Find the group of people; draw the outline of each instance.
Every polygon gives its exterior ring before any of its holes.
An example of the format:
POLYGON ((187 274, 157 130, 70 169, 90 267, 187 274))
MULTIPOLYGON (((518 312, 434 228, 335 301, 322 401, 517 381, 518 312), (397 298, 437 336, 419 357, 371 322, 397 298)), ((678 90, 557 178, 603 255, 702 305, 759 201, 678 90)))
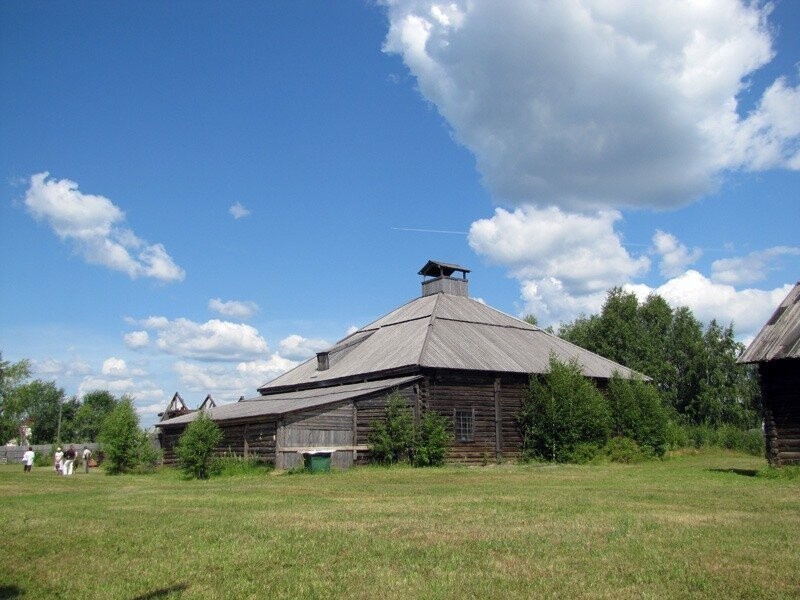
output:
MULTIPOLYGON (((72 444, 66 451, 62 451, 61 447, 58 447, 54 455, 54 469, 57 474, 68 476, 73 474, 74 464, 78 454, 72 444)), ((26 473, 31 471, 35 458, 35 453, 31 445, 23 455, 22 462, 26 473)), ((86 445, 82 453, 83 464, 85 473, 89 473, 89 465, 92 453, 86 445)))

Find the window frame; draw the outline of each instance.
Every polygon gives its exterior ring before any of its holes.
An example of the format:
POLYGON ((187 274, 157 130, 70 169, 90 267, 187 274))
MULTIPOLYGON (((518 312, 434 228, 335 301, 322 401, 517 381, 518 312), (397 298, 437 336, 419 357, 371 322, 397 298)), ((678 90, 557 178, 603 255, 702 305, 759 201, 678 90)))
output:
POLYGON ((470 408, 454 408, 453 417, 454 438, 456 442, 469 443, 475 441, 475 410, 473 406, 470 408))

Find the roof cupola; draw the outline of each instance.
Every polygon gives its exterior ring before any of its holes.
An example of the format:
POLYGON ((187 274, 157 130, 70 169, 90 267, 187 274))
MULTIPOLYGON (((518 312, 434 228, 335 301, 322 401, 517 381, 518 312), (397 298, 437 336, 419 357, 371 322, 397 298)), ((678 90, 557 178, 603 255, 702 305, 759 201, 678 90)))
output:
POLYGON ((429 260, 418 273, 427 279, 423 280, 422 285, 422 297, 440 293, 445 293, 458 296, 468 297, 468 282, 466 275, 471 269, 458 265, 429 260), (454 273, 461 273, 460 277, 452 277, 454 273))

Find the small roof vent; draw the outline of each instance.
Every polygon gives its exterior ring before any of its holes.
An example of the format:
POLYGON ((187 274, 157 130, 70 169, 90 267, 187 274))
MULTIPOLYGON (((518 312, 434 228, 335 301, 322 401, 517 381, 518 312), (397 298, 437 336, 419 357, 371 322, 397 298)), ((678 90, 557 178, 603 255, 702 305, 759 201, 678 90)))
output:
POLYGON ((446 293, 461 296, 468 297, 468 281, 465 275, 471 271, 468 268, 455 264, 429 260, 418 273, 424 277, 430 277, 433 279, 427 279, 422 282, 422 296, 433 295, 439 293, 446 293), (455 273, 461 273, 460 278, 455 278, 451 276, 455 273))

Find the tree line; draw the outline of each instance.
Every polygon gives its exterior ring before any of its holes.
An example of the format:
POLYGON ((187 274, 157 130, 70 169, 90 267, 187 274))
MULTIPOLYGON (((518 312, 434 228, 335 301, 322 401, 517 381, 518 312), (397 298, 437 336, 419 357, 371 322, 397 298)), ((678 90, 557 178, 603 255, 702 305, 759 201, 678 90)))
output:
POLYGON ((589 317, 583 316, 558 328, 557 334, 564 339, 650 377, 658 392, 663 406, 668 409, 672 418, 682 424, 716 427, 728 425, 744 429, 758 427, 761 421, 761 406, 757 372, 752 368, 736 364, 736 360, 746 348, 736 341, 733 322, 725 326, 712 319, 705 327, 687 307, 672 308, 660 295, 652 294, 640 303, 634 294, 617 287, 609 291, 600 313, 589 317))
POLYGON ((117 397, 106 390, 98 390, 87 393, 80 401, 74 396, 68 398, 63 389, 58 387, 55 382, 33 379, 29 360, 23 360, 13 363, 3 360, 0 353, 0 443, 5 443, 13 439, 20 439, 20 426, 27 425, 32 429, 28 444, 48 444, 64 440, 74 442, 97 442, 104 419, 122 402, 131 400, 125 396, 117 397))

